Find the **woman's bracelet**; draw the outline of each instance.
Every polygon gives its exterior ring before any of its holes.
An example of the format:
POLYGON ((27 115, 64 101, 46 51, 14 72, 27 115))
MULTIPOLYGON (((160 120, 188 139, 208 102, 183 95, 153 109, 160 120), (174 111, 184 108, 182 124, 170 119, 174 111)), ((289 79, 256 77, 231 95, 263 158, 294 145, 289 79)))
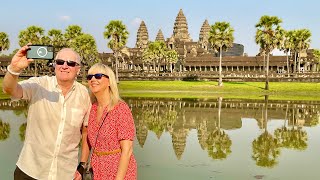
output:
POLYGON ((11 70, 11 65, 8 65, 7 68, 7 70, 10 74, 18 76, 22 73, 20 72, 15 72, 11 70))

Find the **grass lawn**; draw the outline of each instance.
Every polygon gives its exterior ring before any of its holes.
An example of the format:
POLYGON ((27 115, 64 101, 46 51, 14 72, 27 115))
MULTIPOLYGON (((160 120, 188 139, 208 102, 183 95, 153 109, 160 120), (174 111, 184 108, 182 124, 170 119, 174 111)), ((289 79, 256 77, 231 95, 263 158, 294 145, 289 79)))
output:
MULTIPOLYGON (((269 85, 270 90, 268 91, 264 90, 265 82, 224 82, 222 87, 217 86, 218 82, 206 81, 120 81, 119 86, 121 97, 145 97, 168 98, 216 98, 220 96, 227 98, 257 99, 263 99, 265 95, 270 95, 268 99, 281 100, 313 100, 320 101, 320 83, 283 82, 270 82, 269 85)), ((1 92, 0 96, 1 100, 9 97, 1 92)), ((2 90, 2 79, 0 79, 0 86, 2 90)))
POLYGON ((270 82, 269 85, 270 90, 268 91, 264 90, 265 84, 264 82, 224 82, 222 87, 219 87, 217 82, 201 81, 196 81, 192 82, 188 81, 123 81, 119 83, 121 96, 126 97, 156 97, 163 98, 161 97, 170 98, 216 98, 220 96, 227 98, 261 99, 263 99, 265 95, 270 95, 268 99, 287 100, 320 100, 320 83, 283 82, 270 82))

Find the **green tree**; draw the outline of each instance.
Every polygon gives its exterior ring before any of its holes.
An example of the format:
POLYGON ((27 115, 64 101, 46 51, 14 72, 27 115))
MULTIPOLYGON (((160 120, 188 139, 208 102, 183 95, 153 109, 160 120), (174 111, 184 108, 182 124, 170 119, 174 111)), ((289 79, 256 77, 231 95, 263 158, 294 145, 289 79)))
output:
POLYGON ((152 62, 156 62, 154 61, 155 57, 152 51, 151 50, 151 49, 146 48, 143 52, 142 56, 142 60, 143 64, 147 64, 147 71, 149 74, 150 68, 150 66, 152 62))
POLYGON ((151 42, 149 43, 147 48, 144 50, 143 57, 146 59, 143 59, 143 62, 148 62, 151 60, 153 63, 154 70, 156 70, 156 64, 158 64, 158 72, 160 72, 160 65, 163 59, 165 58, 167 49, 165 43, 161 41, 154 41, 156 42, 151 42))
POLYGON ((64 35, 65 43, 65 44, 67 47, 71 47, 74 45, 72 45, 74 41, 75 38, 79 36, 83 35, 82 28, 80 26, 76 25, 70 25, 66 28, 65 32, 66 31, 64 35))
POLYGON ((229 23, 225 22, 216 22, 213 26, 212 24, 209 34, 209 38, 208 40, 215 52, 219 52, 220 57, 219 62, 219 80, 218 85, 220 86, 224 85, 222 83, 222 52, 228 50, 228 48, 232 47, 234 39, 234 38, 233 34, 234 30, 230 25, 229 23))
POLYGON ((172 68, 172 64, 177 63, 178 59, 178 53, 174 50, 169 50, 165 52, 167 53, 166 54, 165 57, 166 61, 169 65, 169 69, 172 74, 173 69, 172 68))
POLYGON ((94 37, 88 34, 85 34, 78 36, 74 39, 72 44, 71 47, 77 52, 78 52, 81 58, 82 70, 82 82, 85 82, 86 72, 88 66, 92 66, 95 63, 100 61, 98 58, 98 53, 95 39, 94 38, 94 37))
POLYGON ((299 29, 301 30, 296 30, 296 47, 298 51, 299 56, 298 63, 298 71, 300 74, 300 68, 301 60, 301 55, 305 50, 305 53, 310 46, 311 40, 311 31, 307 29, 299 29))
POLYGON ((119 82, 118 71, 118 58, 120 55, 122 47, 123 48, 124 48, 127 42, 129 33, 127 30, 126 26, 119 20, 112 20, 105 26, 105 30, 103 34, 105 38, 109 40, 108 45, 107 43, 108 48, 112 49, 116 61, 115 65, 116 77, 117 82, 119 82))
POLYGON ((282 20, 275 16, 268 16, 266 15, 261 17, 259 21, 255 26, 257 29, 255 39, 256 43, 260 45, 260 47, 264 49, 267 55, 266 76, 265 90, 269 90, 269 58, 270 54, 274 49, 279 48, 280 48, 280 46, 283 42, 283 37, 284 31, 281 27, 280 25, 282 21, 282 20))
POLYGON ((0 32, 0 55, 2 51, 7 50, 9 49, 10 45, 10 43, 8 35, 4 32, 0 32))
POLYGON ((290 70, 289 57, 289 53, 291 53, 294 48, 294 31, 292 30, 290 31, 284 31, 284 40, 283 44, 282 44, 280 49, 284 51, 285 54, 286 52, 287 64, 287 73, 289 78, 290 70))
POLYGON ((54 46, 55 50, 55 52, 57 52, 61 49, 66 46, 66 43, 65 38, 61 30, 56 29, 52 29, 48 31, 48 36, 50 39, 50 44, 54 46))

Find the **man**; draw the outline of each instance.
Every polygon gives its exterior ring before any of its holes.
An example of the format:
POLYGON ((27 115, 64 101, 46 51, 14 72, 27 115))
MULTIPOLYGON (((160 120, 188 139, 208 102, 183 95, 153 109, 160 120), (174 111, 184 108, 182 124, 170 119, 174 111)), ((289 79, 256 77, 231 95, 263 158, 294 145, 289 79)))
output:
POLYGON ((72 179, 77 168, 78 158, 78 147, 81 137, 81 130, 82 126, 87 126, 88 119, 91 103, 87 88, 76 81, 76 77, 80 71, 80 55, 71 49, 66 48, 59 51, 55 59, 55 76, 32 77, 30 79, 18 82, 18 76, 34 59, 26 59, 26 54, 30 44, 28 44, 20 49, 13 57, 10 64, 7 68, 7 72, 3 81, 3 91, 11 96, 12 100, 21 99, 29 100, 26 135, 24 145, 20 154, 14 174, 14 180, 27 179, 52 179, 56 180, 65 179, 72 179))

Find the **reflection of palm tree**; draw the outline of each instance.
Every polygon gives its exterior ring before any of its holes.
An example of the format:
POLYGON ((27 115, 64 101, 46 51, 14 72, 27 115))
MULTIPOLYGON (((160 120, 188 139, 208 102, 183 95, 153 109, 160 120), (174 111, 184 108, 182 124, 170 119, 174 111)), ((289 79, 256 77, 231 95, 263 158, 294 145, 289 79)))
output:
POLYGON ((263 133, 256 139, 252 142, 253 153, 252 158, 255 160, 257 165, 263 167, 272 167, 276 165, 277 163, 276 159, 280 154, 280 146, 278 142, 267 130, 267 122, 268 116, 267 112, 268 104, 268 95, 265 96, 265 100, 264 113, 265 111, 264 118, 265 125, 264 127, 265 129, 263 133))
POLYGON ((22 141, 26 140, 25 139, 25 135, 27 124, 28 123, 25 123, 21 124, 21 125, 19 129, 20 134, 19 132, 19 134, 21 142, 22 141))
POLYGON ((277 163, 276 159, 280 154, 279 144, 277 140, 269 133, 266 130, 265 132, 252 142, 253 153, 252 157, 256 162, 257 165, 263 167, 272 167, 276 165, 277 163))
POLYGON ((218 128, 209 134, 206 142, 208 146, 208 155, 214 159, 225 159, 231 152, 231 148, 232 142, 230 138, 224 131, 220 129, 221 111, 222 97, 219 97, 218 100, 218 128))
POLYGON ((223 131, 219 129, 217 129, 209 135, 207 140, 208 148, 208 154, 211 158, 216 159, 224 159, 231 153, 231 149, 232 141, 231 141, 229 136, 223 131))
POLYGON ((4 141, 5 140, 9 137, 10 131, 10 124, 8 123, 1 122, 3 121, 0 119, 0 141, 4 141))
POLYGON ((275 135, 280 144, 280 146, 285 148, 292 149, 300 150, 304 150, 306 149, 308 145, 307 144, 308 137, 307 136, 307 132, 295 126, 296 119, 294 117, 292 120, 292 127, 290 128, 286 128, 288 127, 284 126, 280 128, 275 130, 275 135))

